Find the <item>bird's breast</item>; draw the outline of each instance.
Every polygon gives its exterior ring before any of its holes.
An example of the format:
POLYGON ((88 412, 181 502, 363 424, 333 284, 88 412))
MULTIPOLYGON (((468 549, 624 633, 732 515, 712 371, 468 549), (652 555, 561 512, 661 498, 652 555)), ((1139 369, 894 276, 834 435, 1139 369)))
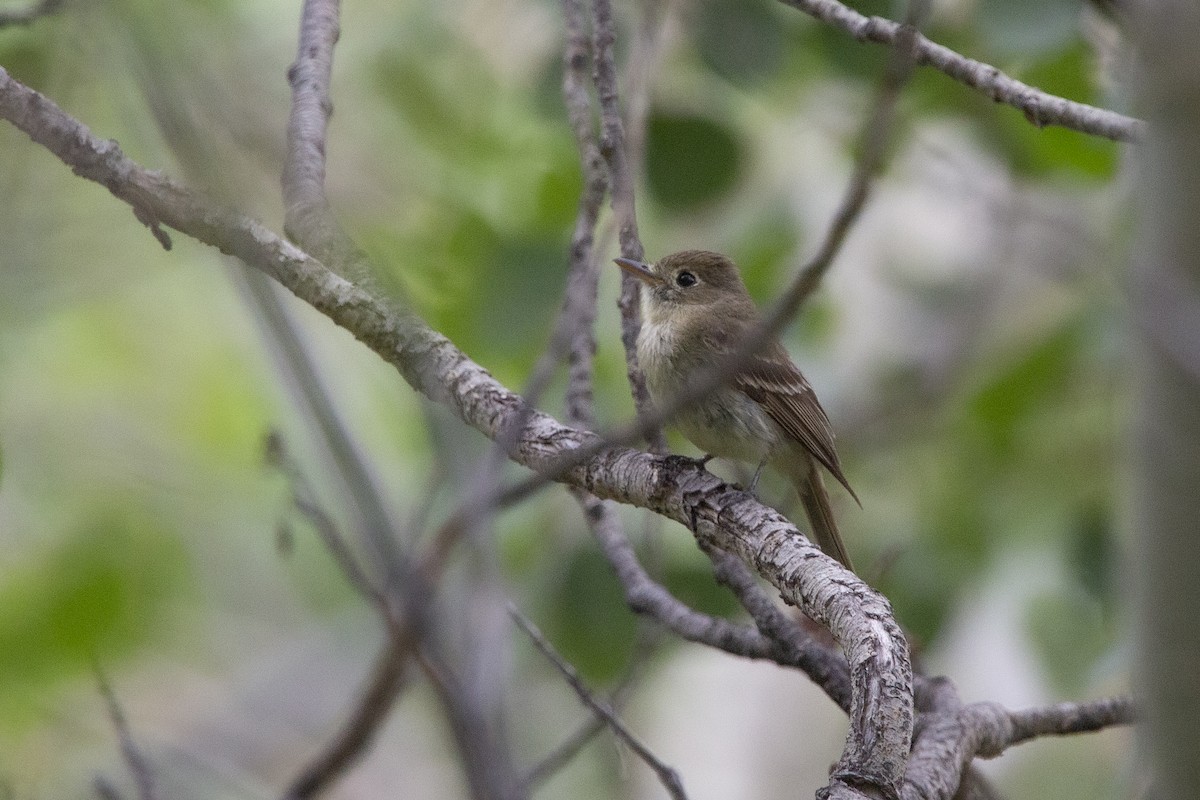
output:
MULTIPOLYGON (((672 421, 690 441, 704 452, 721 457, 756 463, 773 450, 779 439, 778 429, 758 403, 736 388, 725 386, 706 393, 681 409, 672 421)), ((704 368, 716 365, 721 355, 687 348, 680 340, 678 325, 665 324, 647 315, 638 338, 638 358, 653 400, 660 406, 675 399, 675 394, 689 385, 704 368)))

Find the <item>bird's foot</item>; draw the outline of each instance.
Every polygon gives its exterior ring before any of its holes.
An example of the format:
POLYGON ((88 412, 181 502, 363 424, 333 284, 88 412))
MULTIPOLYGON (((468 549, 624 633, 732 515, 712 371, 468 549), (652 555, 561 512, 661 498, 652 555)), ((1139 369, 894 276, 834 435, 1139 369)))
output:
POLYGON ((756 488, 764 470, 766 463, 766 458, 760 462, 752 478, 748 487, 743 490, 757 498, 756 488))
POLYGON ((697 458, 689 456, 677 455, 671 455, 667 457, 681 463, 681 464, 702 469, 706 468, 707 463, 716 457, 711 454, 705 454, 703 457, 697 458))

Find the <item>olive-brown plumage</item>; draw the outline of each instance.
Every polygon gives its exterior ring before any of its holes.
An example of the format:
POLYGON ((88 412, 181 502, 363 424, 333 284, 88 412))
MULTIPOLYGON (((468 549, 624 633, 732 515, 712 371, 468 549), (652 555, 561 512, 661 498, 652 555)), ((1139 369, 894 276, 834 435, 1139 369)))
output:
MULTIPOLYGON (((852 566, 838 530, 817 463, 829 471, 857 500, 843 472, 834 445, 833 430, 810 385, 777 340, 770 342, 742 365, 729 383, 682 407, 674 421, 691 442, 710 455, 770 466, 785 474, 797 488, 818 545, 848 568, 852 566)), ((711 251, 689 250, 668 255, 652 265, 619 258, 616 263, 646 284, 642 293, 642 325, 638 340, 638 357, 653 399, 661 404, 683 390, 698 370, 714 365, 738 349, 760 322, 759 315, 732 260, 711 251)))

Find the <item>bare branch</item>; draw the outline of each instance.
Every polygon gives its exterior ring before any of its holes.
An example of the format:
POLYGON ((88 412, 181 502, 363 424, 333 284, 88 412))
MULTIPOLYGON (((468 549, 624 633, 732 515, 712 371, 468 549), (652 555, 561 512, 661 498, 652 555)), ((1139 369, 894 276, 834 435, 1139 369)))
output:
POLYGON ((317 501, 305 476, 286 448, 281 435, 272 432, 267 441, 267 459, 286 475, 291 486, 293 503, 313 526, 349 582, 380 613, 389 635, 373 669, 372 676, 333 739, 303 767, 283 796, 285 800, 307 800, 318 795, 344 774, 366 751, 407 684, 407 664, 415 639, 415 629, 411 623, 397 619, 385 594, 375 587, 358 563, 336 525, 317 501))
MULTIPOLYGON (((692 527, 699 539, 736 554, 808 615, 829 628, 847 654, 854 694, 849 738, 834 781, 879 786, 898 786, 909 745, 912 720, 911 672, 905 642, 885 600, 810 544, 785 517, 681 458, 662 458, 624 448, 599 446, 597 454, 563 473, 560 479, 600 496, 648 508, 692 527)), ((0 68, 0 114, 58 156, 83 177, 97 181, 124 202, 149 208, 164 224, 240 258, 282 282, 292 292, 348 330, 397 369, 419 391, 453 409, 467 423, 493 438, 522 406, 519 398, 410 312, 395 311, 248 217, 219 207, 157 173, 147 171, 124 156, 114 142, 102 142, 46 98, 20 84, 0 68)), ((598 446, 596 435, 563 426, 546 414, 533 412, 512 458, 536 471, 554 467, 566 451, 598 446)))
POLYGON ((772 658, 772 644, 752 628, 698 612, 681 602, 664 587, 652 579, 639 562, 631 544, 620 528, 615 508, 609 503, 589 495, 583 503, 590 526, 603 554, 613 568, 623 589, 627 603, 634 612, 647 615, 680 637, 690 641, 706 644, 736 655, 757 659, 772 658))
POLYGON ((580 296, 579 306, 587 311, 587 316, 581 319, 570 344, 568 383, 566 405, 568 424, 590 428, 594 423, 592 404, 592 366, 596 347, 593 329, 597 302, 598 272, 594 250, 595 230, 608 185, 604 159, 597 144, 593 128, 592 104, 588 92, 587 73, 591 60, 591 43, 587 35, 583 0, 563 0, 565 27, 563 94, 568 117, 579 152, 584 183, 571 244, 571 263, 569 283, 580 296))
POLYGON ((1011 746, 1037 737, 1095 731, 1109 726, 1131 723, 1134 718, 1133 703, 1127 698, 1114 698, 1086 703, 1070 703, 1013 712, 995 703, 962 704, 953 684, 944 677, 919 681, 917 694, 918 706, 922 712, 918 718, 912 751, 901 792, 903 800, 949 800, 960 795, 962 787, 978 796, 988 797, 989 789, 972 768, 973 758, 994 758, 1011 746))
POLYGON ((374 587, 333 520, 319 503, 310 484, 297 463, 288 450, 281 434, 273 430, 267 437, 265 449, 268 463, 276 467, 288 479, 294 506, 312 525, 351 585, 365 597, 375 602, 379 601, 379 591, 374 587))
POLYGON ((527 788, 515 773, 505 748, 501 744, 502 734, 481 711, 469 692, 460 683, 445 664, 426 648, 421 648, 418 659, 424 674, 434 689, 443 707, 461 757, 460 761, 465 773, 474 800, 524 800, 528 795, 527 788))
MULTIPOLYGON (((644 261, 644 249, 638 234, 634 190, 621 113, 614 50, 616 36, 610 0, 592 0, 593 18, 593 78, 600 107, 601 121, 600 149, 609 167, 613 211, 617 219, 621 254, 627 258, 644 261)), ((643 420, 642 429, 652 452, 667 452, 666 442, 660 424, 645 423, 652 406, 643 374, 637 362, 637 339, 640 328, 640 283, 630 275, 622 273, 620 297, 618 303, 621 314, 621 337, 625 352, 628 377, 638 417, 643 420)))
POLYGON ((317 796, 330 786, 358 761, 369 748, 382 724, 390 714, 407 683, 408 669, 411 647, 406 639, 393 636, 387 641, 376 659, 370 679, 336 734, 318 755, 306 763, 283 796, 283 800, 307 800, 317 796))
POLYGON ((97 665, 94 669, 99 690, 105 702, 108 714, 118 736, 122 757, 134 779, 139 800, 156 800, 158 795, 149 763, 134 740, 130 729, 114 691, 97 665))
POLYGON ((1128 697, 1114 697, 1096 701, 1077 703, 1061 703, 1051 706, 1006 712, 1012 729, 1005 741, 990 742, 988 747, 981 748, 980 755, 984 757, 998 756, 1005 748, 1036 738, 1049 735, 1058 736, 1098 731, 1108 727, 1131 724, 1136 721, 1137 713, 1132 699, 1128 697))
POLYGON ((623 724, 609 705, 597 698, 585 685, 575 669, 559 655, 537 627, 510 602, 508 608, 511 618, 529 637, 535 646, 556 668, 583 703, 587 706, 611 728, 616 736, 622 741, 652 769, 674 800, 686 800, 686 795, 677 772, 659 759, 623 724))
POLYGON ((329 93, 334 47, 340 35, 339 19, 340 7, 338 0, 305 0, 302 11, 297 58, 287 72, 292 91, 292 103, 287 130, 287 155, 281 182, 285 206, 285 233, 322 261, 339 265, 346 277, 360 281, 370 274, 365 257, 338 225, 330 209, 325 187, 327 125, 333 109, 329 93))
MULTIPOLYGON (((590 714, 586 721, 554 750, 528 770, 523 780, 525 785, 532 790, 541 784, 568 764, 596 735, 605 729, 606 724, 603 718, 590 714)), ((635 659, 633 664, 617 687, 610 694, 608 705, 615 710, 619 710, 625 699, 633 690, 643 671, 637 668, 644 664, 644 659, 635 659)), ((644 649, 643 653, 648 654, 648 649, 644 649)))
MULTIPOLYGON (((338 2, 334 0, 305 0, 302 11, 297 58, 287 73, 292 87, 292 105, 288 123, 286 160, 282 181, 285 209, 285 230, 306 248, 347 267, 346 274, 367 275, 366 260, 345 234, 331 214, 324 190, 326 125, 333 108, 328 94, 334 46, 338 37, 338 2)), ((393 537, 395 526, 368 461, 341 420, 313 362, 278 297, 253 278, 248 278, 249 288, 281 353, 281 365, 299 390, 326 443, 362 522, 362 534, 392 578, 402 569, 393 537)))
MULTIPOLYGON (((1058 126, 1117 141, 1135 142, 1144 135, 1145 123, 1137 119, 1049 94, 1007 76, 995 67, 963 56, 918 34, 916 41, 916 64, 931 67, 999 102, 1007 104, 1021 110, 1029 121, 1037 127, 1058 126)), ((867 17, 835 0, 780 0, 784 3, 848 33, 858 41, 895 44, 902 27, 899 23, 879 17, 867 17)))

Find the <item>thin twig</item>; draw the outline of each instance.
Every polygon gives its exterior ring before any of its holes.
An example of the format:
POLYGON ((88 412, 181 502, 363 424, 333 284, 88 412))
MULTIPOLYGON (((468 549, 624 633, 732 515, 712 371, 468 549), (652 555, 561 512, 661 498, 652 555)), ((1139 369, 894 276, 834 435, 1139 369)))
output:
POLYGON ((646 155, 645 146, 650 106, 650 90, 666 41, 667 23, 675 0, 642 0, 639 4, 642 13, 635 39, 632 45, 627 64, 625 78, 626 111, 624 128, 628 169, 631 176, 642 175, 646 155))
POLYGON ((367 576, 335 522, 318 501, 311 485, 288 449, 281 433, 272 430, 267 436, 265 448, 268 462, 275 467, 287 478, 294 507, 309 521, 351 585, 365 597, 376 603, 380 601, 380 593, 367 576))
POLYGON ((337 526, 317 501, 303 472, 287 450, 282 437, 273 432, 267 439, 267 458, 288 478, 294 505, 313 526, 349 582, 381 615, 389 634, 376 661, 370 678, 335 735, 316 756, 303 766, 284 794, 284 800, 308 800, 330 786, 364 754, 407 684, 406 679, 408 658, 415 639, 413 625, 396 617, 385 594, 375 587, 357 561, 337 526))
POLYGON ((622 741, 652 769, 668 792, 676 800, 686 800, 686 795, 677 772, 659 759, 623 724, 609 705, 596 697, 585 685, 573 666, 560 656, 534 623, 522 614, 511 601, 507 607, 511 618, 527 635, 536 647, 556 668, 583 703, 587 706, 613 730, 614 734, 622 741))
POLYGON ((578 285, 581 307, 588 311, 587 317, 581 318, 570 343, 568 379, 565 403, 567 417, 573 425, 589 428, 594 425, 592 382, 595 349, 594 323, 597 300, 598 272, 594 248, 596 226, 609 183, 604 160, 595 137, 591 98, 588 92, 587 74, 591 63, 592 47, 587 32, 583 0, 563 0, 565 38, 563 64, 564 70, 562 89, 568 119, 574 134, 584 180, 570 251, 570 282, 578 285))
POLYGON ((777 300, 773 309, 766 317, 761 333, 750 340, 778 335, 816 288, 833 263, 848 235, 864 209, 876 177, 882 166, 894 126, 897 105, 903 89, 911 77, 915 63, 918 36, 917 24, 924 16, 928 1, 913 0, 909 5, 908 21, 898 27, 893 40, 894 46, 877 93, 872 112, 862 127, 860 153, 849 183, 837 210, 816 253, 800 271, 786 292, 777 300))
MULTIPOLYGON (((1012 733, 1006 746, 1015 745, 1032 739, 1049 735, 1059 736, 1097 731, 1114 726, 1128 725, 1137 721, 1137 709, 1131 697, 1123 696, 1087 702, 1065 703, 1008 712, 1012 725, 1012 733)), ((980 755, 992 756, 1000 753, 988 752, 980 755)))
POLYGON ((94 669, 99 690, 105 702, 108 715, 118 736, 122 757, 134 779, 139 800, 156 800, 158 796, 150 765, 133 738, 132 733, 114 691, 97 664, 94 669))
POLYGON ((338 224, 330 208, 325 186, 327 127, 333 108, 329 93, 334 48, 340 35, 340 3, 336 0, 303 0, 297 57, 286 75, 292 90, 292 101, 287 130, 286 157, 281 183, 285 207, 285 233, 324 262, 336 264, 346 278, 362 280, 371 274, 365 256, 338 224))
POLYGON ((504 734, 502 726, 495 725, 481 712, 470 691, 460 683, 458 679, 443 661, 426 647, 422 647, 417 653, 419 665, 441 703, 460 754, 459 760, 469 784, 472 797, 476 800, 528 800, 527 788, 517 775, 502 741, 504 734))
POLYGON ((718 648, 732 654, 754 659, 770 659, 774 657, 772 643, 752 627, 698 612, 680 601, 658 582, 654 581, 639 562, 631 544, 620 528, 615 511, 607 501, 590 496, 584 504, 586 513, 591 520, 592 531, 605 557, 613 568, 622 587, 627 604, 637 613, 645 614, 684 639, 718 648))
MULTIPOLYGON (((621 113, 614 50, 616 36, 610 0, 592 0, 592 36, 593 79, 600 108, 600 150, 608 164, 613 209, 618 225, 621 256, 640 261, 644 259, 644 249, 638 233, 633 182, 621 113)), ((640 286, 637 280, 623 272, 618 304, 621 316, 621 337, 625 352, 627 375, 638 417, 644 421, 649 417, 652 405, 644 376, 637 361, 637 340, 640 327, 640 286)), ((640 427, 652 452, 667 452, 666 441, 660 425, 645 423, 640 427)))
MULTIPOLYGON (((375 589, 328 526, 316 525, 350 582, 357 587, 379 612, 390 635, 376 662, 372 677, 334 739, 301 770, 288 789, 288 798, 313 797, 343 774, 366 750, 405 686, 406 664, 415 644, 428 632, 427 583, 421 570, 414 570, 395 543, 393 523, 365 459, 336 414, 327 394, 278 299, 251 280, 250 285, 268 318, 319 425, 363 520, 363 533, 387 572, 387 593, 375 589), (399 594, 402 619, 386 594, 399 594)), ((344 274, 364 277, 370 273, 364 256, 336 222, 327 199, 324 180, 327 126, 333 108, 329 95, 334 50, 339 34, 339 3, 335 0, 305 0, 301 16, 297 57, 287 73, 293 96, 287 131, 287 155, 281 182, 285 206, 285 228, 290 236, 331 263, 341 265, 344 274)))
POLYGON ((335 735, 317 755, 304 764, 283 795, 283 800, 309 800, 328 788, 365 754, 407 685, 409 654, 411 647, 407 639, 393 636, 386 640, 376 660, 369 680, 335 735))
MULTIPOLYGON (((523 779, 524 785, 530 790, 535 789, 564 767, 599 733, 605 729, 606 724, 602 718, 590 714, 586 721, 552 751, 527 771, 523 779)), ((607 704, 615 710, 619 710, 629 695, 633 692, 644 672, 640 667, 646 664, 646 659, 642 657, 633 660, 630 668, 618 686, 611 692, 607 704)), ((652 644, 644 649, 646 654, 655 648, 652 644)))
MULTIPOLYGON (((327 120, 332 110, 329 95, 333 52, 338 36, 338 2, 334 0, 305 0, 302 11, 297 58, 287 73, 292 87, 292 105, 288 123, 287 152, 282 182, 286 213, 285 230, 309 251, 322 253, 323 260, 336 259, 335 263, 351 265, 351 272, 367 272, 364 259, 334 219, 324 189, 327 120)), ((402 569, 393 535, 395 527, 367 459, 339 417, 322 379, 279 299, 259 281, 249 278, 249 287, 283 356, 282 363, 299 389, 330 451, 358 512, 362 515, 363 534, 393 580, 402 569)))
MULTIPOLYGON (((1141 140, 1145 131, 1145 122, 1118 113, 1057 97, 1009 77, 995 67, 966 57, 919 34, 915 42, 916 64, 931 67, 999 102, 1010 105, 1022 111, 1030 122, 1038 127, 1054 125, 1113 140, 1131 142, 1141 140)), ((902 33, 900 24, 880 17, 867 17, 835 0, 782 0, 780 1, 847 33, 859 41, 894 45, 902 33)))

